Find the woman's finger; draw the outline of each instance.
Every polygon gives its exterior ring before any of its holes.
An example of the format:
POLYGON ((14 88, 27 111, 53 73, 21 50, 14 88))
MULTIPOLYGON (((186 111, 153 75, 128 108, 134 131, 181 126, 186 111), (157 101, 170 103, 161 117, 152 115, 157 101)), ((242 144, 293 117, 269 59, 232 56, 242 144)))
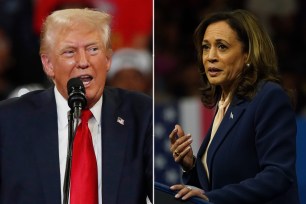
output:
POLYGON ((180 190, 185 187, 184 186, 183 184, 175 184, 177 185, 173 185, 169 188, 172 190, 180 190))
MULTIPOLYGON (((174 154, 178 160, 180 160, 186 157, 190 151, 191 150, 191 146, 190 145, 188 146, 180 153, 176 152, 178 153, 174 152, 174 154)), ((192 153, 191 156, 193 155, 192 153)))
POLYGON ((177 124, 175 125, 175 129, 177 129, 177 133, 178 137, 181 137, 185 135, 185 134, 181 126, 177 124))
POLYGON ((170 143, 170 150, 173 154, 175 151, 179 152, 183 151, 184 147, 190 145, 192 141, 190 142, 191 137, 190 133, 189 135, 183 136, 181 138, 177 139, 176 140, 174 143, 170 143))
POLYGON ((182 138, 178 139, 178 141, 177 141, 179 144, 175 150, 181 153, 182 152, 189 146, 190 146, 192 142, 192 138, 190 134, 187 135, 182 138))
POLYGON ((173 145, 176 141, 177 140, 176 137, 178 129, 176 128, 174 128, 170 134, 169 137, 171 145, 172 143, 173 145))
POLYGON ((188 194, 189 191, 191 191, 190 188, 188 188, 185 186, 182 188, 176 193, 175 198, 181 198, 185 196, 187 194, 188 194))
POLYGON ((186 186, 181 184, 177 184, 170 187, 171 191, 172 190, 178 191, 175 196, 175 198, 181 198, 182 200, 186 200, 192 197, 196 196, 207 201, 208 201, 208 197, 203 193, 205 193, 204 190, 201 189, 196 187, 186 185, 186 186))
POLYGON ((207 201, 208 201, 208 198, 205 194, 204 196, 204 192, 202 190, 198 189, 190 189, 183 197, 182 195, 182 200, 186 200, 192 197, 195 197, 193 196, 199 197, 207 201))
POLYGON ((187 147, 186 148, 182 153, 176 152, 174 152, 174 158, 175 162, 180 162, 186 155, 190 150, 192 148, 189 146, 187 147))

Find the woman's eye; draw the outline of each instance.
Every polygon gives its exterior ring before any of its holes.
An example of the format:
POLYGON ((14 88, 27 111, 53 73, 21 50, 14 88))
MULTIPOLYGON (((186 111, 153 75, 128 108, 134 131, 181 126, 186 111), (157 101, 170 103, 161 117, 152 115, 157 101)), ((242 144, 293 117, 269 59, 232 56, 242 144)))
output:
POLYGON ((202 50, 204 51, 209 49, 209 45, 205 44, 203 45, 202 46, 202 50))
POLYGON ((223 44, 219 44, 221 45, 218 45, 218 48, 222 50, 224 50, 228 47, 223 44))

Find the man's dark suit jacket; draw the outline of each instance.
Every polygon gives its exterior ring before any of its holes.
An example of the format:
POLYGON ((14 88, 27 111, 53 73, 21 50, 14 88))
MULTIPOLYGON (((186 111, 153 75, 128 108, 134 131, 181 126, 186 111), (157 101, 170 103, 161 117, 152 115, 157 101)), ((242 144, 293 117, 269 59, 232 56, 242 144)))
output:
MULTIPOLYGON (((0 106, 0 204, 61 204, 61 198, 58 137, 56 104, 53 88, 43 91, 36 91, 25 95, 19 98, 3 102, 0 106)), ((146 203, 146 196, 152 197, 152 99, 144 95, 113 88, 105 88, 103 95, 102 118, 102 196, 104 204, 141 204, 146 203), (117 122, 118 117, 124 118, 124 126, 117 122)))
POLYGON ((209 148, 207 156, 207 162, 209 170, 209 180, 205 171, 201 160, 210 139, 211 129, 210 129, 199 150, 196 162, 196 167, 183 175, 184 181, 188 184, 197 186, 205 190, 210 201, 215 204, 299 204, 296 181, 295 164, 296 153, 295 149, 296 124, 294 112, 292 110, 289 99, 285 92, 279 86, 274 83, 269 82, 260 86, 257 95, 251 100, 245 100, 234 98, 227 111, 219 127, 209 148))

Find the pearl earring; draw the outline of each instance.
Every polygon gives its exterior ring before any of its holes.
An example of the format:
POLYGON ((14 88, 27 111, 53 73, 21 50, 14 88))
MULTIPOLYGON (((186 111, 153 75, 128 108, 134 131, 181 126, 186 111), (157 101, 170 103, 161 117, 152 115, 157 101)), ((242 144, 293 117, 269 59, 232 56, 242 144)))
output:
POLYGON ((247 63, 246 66, 249 67, 250 67, 250 63, 247 63))

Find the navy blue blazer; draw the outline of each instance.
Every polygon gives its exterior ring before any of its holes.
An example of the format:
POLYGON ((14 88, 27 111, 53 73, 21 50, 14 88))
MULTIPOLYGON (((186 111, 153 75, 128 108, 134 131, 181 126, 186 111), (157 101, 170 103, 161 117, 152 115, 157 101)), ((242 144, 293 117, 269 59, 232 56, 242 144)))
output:
MULTIPOLYGON (((58 140, 57 117, 55 98, 53 88, 44 91, 36 91, 25 95, 19 98, 5 101, 0 106, 0 204, 61 204, 61 199, 58 140)), ((102 197, 104 204, 120 204, 124 203, 135 204, 145 204, 147 194, 151 199, 153 186, 152 179, 152 98, 137 93, 106 87, 103 94, 102 119, 102 197), (124 126, 116 122, 118 116, 124 119, 124 126)))
POLYGON ((208 151, 207 160, 209 171, 209 180, 201 160, 210 139, 211 129, 209 131, 198 152, 195 168, 188 172, 184 173, 183 180, 188 184, 197 186, 204 189, 210 201, 216 204, 298 204, 298 193, 297 189, 295 167, 296 149, 296 125, 295 116, 290 104, 289 98, 279 85, 271 82, 267 82, 259 87, 256 96, 251 100, 241 100, 234 98, 227 111, 217 131, 208 151))

